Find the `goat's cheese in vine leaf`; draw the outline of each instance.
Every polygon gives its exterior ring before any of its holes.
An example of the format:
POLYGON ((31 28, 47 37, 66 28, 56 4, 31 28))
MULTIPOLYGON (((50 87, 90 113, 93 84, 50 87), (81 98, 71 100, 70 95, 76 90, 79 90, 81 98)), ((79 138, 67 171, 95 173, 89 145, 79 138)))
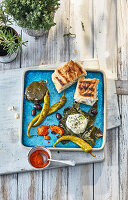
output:
MULTIPOLYGON (((80 104, 76 102, 74 102, 72 107, 68 107, 64 109, 63 116, 62 118, 59 122, 59 126, 63 128, 65 132, 64 133, 63 135, 71 135, 76 136, 76 133, 75 133, 70 129, 67 127, 66 122, 69 115, 73 115, 78 114, 83 115, 88 122, 86 127, 85 128, 84 132, 80 133, 77 133, 77 136, 89 143, 92 146, 94 146, 97 138, 102 138, 103 136, 102 131, 98 128, 94 126, 94 123, 96 118, 96 114, 93 114, 91 111, 95 109, 96 113, 97 111, 97 102, 92 106, 88 112, 82 111, 80 108, 80 104)), ((68 142, 70 141, 62 141, 62 145, 68 142)), ((60 135, 56 137, 58 138, 62 137, 60 135)))

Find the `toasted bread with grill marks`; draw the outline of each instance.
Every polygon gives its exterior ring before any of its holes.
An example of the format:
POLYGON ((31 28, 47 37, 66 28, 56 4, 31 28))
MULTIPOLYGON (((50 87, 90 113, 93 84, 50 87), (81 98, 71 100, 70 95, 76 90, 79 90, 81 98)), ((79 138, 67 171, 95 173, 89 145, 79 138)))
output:
POLYGON ((63 66, 58 67, 52 75, 52 80, 55 85, 56 89, 57 89, 58 93, 62 92, 62 91, 70 86, 75 82, 77 81, 79 77, 84 76, 86 75, 86 71, 77 63, 71 60, 63 66))
POLYGON ((91 106, 98 100, 97 94, 98 96, 98 87, 99 79, 93 78, 95 79, 85 79, 85 77, 81 77, 78 82, 77 85, 75 93, 74 98, 77 102, 84 103, 88 105, 92 105, 91 106))

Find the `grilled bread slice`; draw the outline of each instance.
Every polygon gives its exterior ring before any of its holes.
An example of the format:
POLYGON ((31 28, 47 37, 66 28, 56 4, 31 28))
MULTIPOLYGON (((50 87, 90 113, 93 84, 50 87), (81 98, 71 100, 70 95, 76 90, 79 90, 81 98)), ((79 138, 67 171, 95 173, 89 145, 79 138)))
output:
POLYGON ((58 67, 52 75, 52 80, 55 85, 56 88, 59 94, 61 92, 64 90, 69 87, 79 79, 77 78, 79 78, 86 75, 86 71, 77 63, 71 60, 63 66, 58 67))
POLYGON ((78 81, 74 97, 75 101, 80 102, 78 103, 82 103, 92 106, 98 99, 98 87, 99 79, 93 78, 95 79, 86 79, 85 77, 81 77, 78 81))

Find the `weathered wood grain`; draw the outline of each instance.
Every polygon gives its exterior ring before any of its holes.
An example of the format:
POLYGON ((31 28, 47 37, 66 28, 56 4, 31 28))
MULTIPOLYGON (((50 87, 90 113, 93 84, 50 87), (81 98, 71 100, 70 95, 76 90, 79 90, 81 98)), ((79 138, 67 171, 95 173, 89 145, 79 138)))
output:
POLYGON ((74 4, 74 0, 70 0, 70 33, 77 35, 75 37, 71 36, 69 39, 69 41, 70 47, 69 45, 70 51, 70 59, 73 59, 84 60, 88 58, 92 58, 93 56, 93 23, 92 4, 92 0, 88 1, 89 0, 83 0, 75 1, 75 3, 74 4))
POLYGON ((43 199, 46 200, 67 200, 68 194, 68 168, 65 168, 61 169, 55 169, 47 170, 47 173, 43 173, 43 199))
POLYGON ((8 175, 0 176, 0 200, 17 200, 17 174, 12 174, 14 175, 8 175))
POLYGON ((17 191, 18 195, 17 199, 20 200, 42 200, 42 195, 43 197, 42 190, 42 183, 43 181, 42 176, 42 172, 40 171, 36 172, 22 173, 18 174, 18 180, 17 191))
POLYGON ((69 60, 70 53, 69 44, 69 38, 62 36, 66 33, 69 32, 69 22, 70 2, 69 0, 65 1, 61 0, 60 3, 60 7, 56 13, 55 16, 55 20, 56 26, 52 27, 50 30, 48 35, 46 39, 46 44, 42 52, 42 58, 40 63, 43 64, 47 64, 58 63, 60 62, 69 60))
POLYGON ((116 16, 116 0, 111 0, 107 1, 105 0, 102 0, 98 1, 93 1, 93 5, 94 23, 94 56, 100 60, 101 69, 103 66, 103 70, 110 76, 107 78, 116 78, 117 76, 117 35, 116 16))
MULTIPOLYGON (((127 130, 128 114, 128 97, 126 94, 125 96, 121 96, 119 99, 120 107, 120 112, 122 117, 120 130, 119 133, 119 168, 120 186, 120 200, 124 200, 128 199, 128 136, 127 130)), ((121 80, 128 80, 128 1, 124 0, 118 0, 117 3, 117 9, 118 29, 118 54, 119 52, 118 61, 118 78, 121 80)))
POLYGON ((118 151, 118 129, 119 128, 108 131, 107 132, 107 136, 105 150, 105 162, 101 163, 98 163, 94 164, 94 199, 97 200, 118 200, 119 198, 119 187, 118 164, 118 158, 119 160, 118 151))
POLYGON ((91 172, 90 172, 92 169, 92 165, 81 165, 83 166, 78 166, 72 168, 72 167, 69 168, 68 185, 68 200, 92 200, 93 198, 93 176, 91 172))
MULTIPOLYGON (((99 58, 101 66, 105 66, 105 71, 111 77, 115 77, 116 79, 117 73, 116 75, 117 69, 117 22, 116 18, 117 8, 117 1, 115 0, 95 0, 97 1, 93 1, 94 19, 94 56, 98 58, 99 58)), ((119 198, 119 180, 118 169, 119 171, 118 164, 118 128, 117 130, 113 130, 107 131, 107 140, 105 148, 105 162, 101 163, 94 164, 94 199, 97 200, 103 200, 101 199, 108 200, 118 200, 119 198)))
POLYGON ((116 82, 116 86, 117 94, 120 95, 128 95, 128 80, 117 80, 116 82))

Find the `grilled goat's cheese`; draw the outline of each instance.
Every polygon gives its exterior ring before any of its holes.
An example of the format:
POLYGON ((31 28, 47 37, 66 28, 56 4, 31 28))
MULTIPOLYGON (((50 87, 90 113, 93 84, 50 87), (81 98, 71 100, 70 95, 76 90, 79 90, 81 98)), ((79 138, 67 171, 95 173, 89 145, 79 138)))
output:
POLYGON ((75 101, 80 102, 78 103, 82 103, 92 106, 98 99, 98 87, 99 79, 93 78, 95 79, 86 79, 85 77, 81 77, 78 81, 74 97, 75 101))
POLYGON ((76 134, 78 134, 83 133, 87 126, 88 120, 89 119, 85 118, 82 114, 72 114, 74 115, 70 115, 67 117, 66 124, 69 129, 76 134))
POLYGON ((52 80, 58 92, 59 93, 63 91, 64 90, 69 87, 79 79, 77 78, 79 78, 86 75, 86 72, 84 68, 79 64, 78 63, 71 60, 69 62, 62 66, 58 67, 52 75, 52 80))

